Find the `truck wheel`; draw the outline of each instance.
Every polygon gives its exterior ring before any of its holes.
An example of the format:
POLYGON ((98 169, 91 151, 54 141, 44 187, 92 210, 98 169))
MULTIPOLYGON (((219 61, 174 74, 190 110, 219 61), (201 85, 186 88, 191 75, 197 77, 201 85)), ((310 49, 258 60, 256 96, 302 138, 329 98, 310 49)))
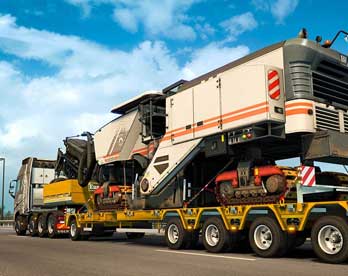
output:
POLYGON ((24 218, 22 216, 18 215, 15 219, 15 231, 18 236, 24 236, 26 233, 26 229, 24 221, 23 223, 24 218))
POLYGON ((230 247, 230 234, 225 227, 224 223, 223 222, 220 218, 216 217, 211 217, 207 219, 203 225, 202 236, 203 234, 203 244, 206 250, 210 252, 215 253, 227 251, 230 247))
POLYGON ((329 263, 340 263, 345 262, 348 258, 348 224, 342 217, 334 216, 326 216, 321 218, 313 225, 311 233, 311 238, 313 249, 316 255, 322 260, 329 263))
POLYGON ((76 219, 74 218, 73 217, 70 223, 70 228, 69 235, 71 240, 76 241, 80 240, 82 239, 81 230, 77 225, 76 219))
POLYGON ((43 238, 47 236, 47 227, 45 219, 45 216, 44 215, 40 215, 38 218, 38 234, 40 238, 43 238))
POLYGON ((38 235, 37 222, 35 219, 34 215, 32 215, 29 219, 28 230, 31 237, 34 237, 38 235))
POLYGON ((185 230, 182 225, 180 218, 173 218, 168 221, 168 222, 166 226, 165 233, 165 237, 167 245, 170 249, 180 249, 187 248, 189 245, 190 237, 190 233, 185 230))
POLYGON ((288 246, 287 241, 287 235, 280 227, 275 219, 268 217, 259 217, 252 222, 249 232, 249 239, 250 245, 253 251, 259 256, 267 258, 274 257, 280 257, 284 255, 287 251, 288 246))
POLYGON ((144 237, 145 233, 138 233, 130 232, 126 232, 127 239, 139 239, 144 237))
POLYGON ((50 214, 47 221, 47 225, 48 237, 51 238, 55 238, 57 237, 56 220, 56 216, 54 214, 50 214))

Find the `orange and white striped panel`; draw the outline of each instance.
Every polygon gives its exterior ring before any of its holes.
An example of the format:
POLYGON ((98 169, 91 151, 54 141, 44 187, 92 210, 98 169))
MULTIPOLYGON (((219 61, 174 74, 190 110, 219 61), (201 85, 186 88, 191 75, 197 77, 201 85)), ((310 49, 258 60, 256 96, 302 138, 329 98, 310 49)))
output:
POLYGON ((305 186, 311 187, 316 185, 315 172, 315 168, 310 166, 301 166, 301 183, 304 187, 305 186))
POLYGON ((275 100, 279 100, 280 96, 280 81, 278 72, 275 70, 269 70, 268 73, 268 92, 271 99, 275 100))

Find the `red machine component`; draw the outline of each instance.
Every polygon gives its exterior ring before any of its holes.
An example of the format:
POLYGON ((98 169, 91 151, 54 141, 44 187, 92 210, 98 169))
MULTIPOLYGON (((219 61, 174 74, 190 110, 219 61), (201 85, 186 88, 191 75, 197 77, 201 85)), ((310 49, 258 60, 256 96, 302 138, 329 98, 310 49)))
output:
MULTIPOLYGON (((268 166, 256 167, 252 170, 254 170, 254 183, 257 187, 261 185, 261 178, 264 177, 274 175, 283 175, 283 173, 279 167, 270 165, 268 166)), ((232 187, 236 188, 239 187, 237 170, 232 170, 234 171, 228 171, 224 172, 217 176, 215 181, 216 183, 217 184, 221 182, 230 181, 232 186, 232 187)))
MULTIPOLYGON (((118 185, 114 185, 112 186, 108 186, 107 189, 108 189, 107 193, 109 198, 113 197, 113 193, 117 193, 121 191, 120 187, 118 185)), ((94 195, 98 195, 102 198, 104 198, 104 188, 105 190, 104 186, 100 186, 99 188, 94 191, 94 195)))
POLYGON ((233 204, 243 199, 243 202, 248 203, 250 201, 254 202, 257 198, 261 200, 267 199, 268 196, 272 198, 269 200, 276 200, 284 191, 286 187, 286 179, 284 174, 280 168, 272 165, 255 167, 250 170, 250 176, 244 175, 243 176, 244 185, 239 183, 239 179, 238 170, 226 171, 217 176, 215 180, 216 186, 215 192, 218 201, 224 205, 233 204))

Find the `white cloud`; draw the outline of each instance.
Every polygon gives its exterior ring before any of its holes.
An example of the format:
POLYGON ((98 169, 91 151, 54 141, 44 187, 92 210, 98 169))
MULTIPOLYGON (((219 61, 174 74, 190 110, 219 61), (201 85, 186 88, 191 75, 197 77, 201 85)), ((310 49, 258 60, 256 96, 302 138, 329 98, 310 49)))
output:
POLYGON ((270 7, 270 3, 269 0, 252 0, 251 3, 257 10, 265 11, 269 11, 270 7))
POLYGON ((138 19, 130 9, 122 8, 124 9, 115 9, 114 12, 114 16, 113 14, 114 19, 120 23, 120 25, 128 31, 131 32, 137 32, 138 28, 138 19))
POLYGON ((83 17, 88 17, 90 15, 92 7, 91 6, 89 2, 89 0, 65 0, 66 2, 70 4, 78 7, 81 8, 83 17))
POLYGON ((278 24, 279 23, 283 23, 284 19, 295 10, 297 6, 299 1, 297 0, 277 0, 271 7, 271 11, 272 15, 276 18, 278 24))
POLYGON ((30 118, 25 118, 16 120, 8 123, 4 126, 3 130, 0 129, 0 143, 2 147, 15 148, 22 143, 25 139, 32 138, 36 136, 40 133, 38 121, 41 118, 36 117, 34 121, 32 116, 28 117, 30 118))
POLYGON ((224 21, 220 23, 220 26, 226 29, 226 31, 230 34, 226 41, 233 41, 241 34, 247 31, 250 31, 254 29, 258 26, 258 24, 253 15, 251 12, 246 12, 246 13, 234 16, 229 19, 224 21))
POLYGON ((197 50, 193 53, 192 60, 185 65, 183 69, 184 77, 187 79, 191 79, 219 67, 248 54, 249 52, 249 48, 245 46, 229 47, 224 47, 216 43, 212 43, 201 49, 197 50))
POLYGON ((113 18, 121 27, 130 32, 135 33, 141 25, 147 33, 152 36, 161 36, 172 39, 192 40, 196 38, 196 31, 189 24, 190 20, 185 14, 190 8, 194 4, 203 0, 161 0, 160 2, 151 0, 133 1, 135 0, 65 0, 67 3, 78 6, 82 9, 84 15, 87 16, 91 13, 93 7, 103 4, 107 4, 113 6, 113 18))
POLYGON ((205 23, 201 24, 197 23, 195 24, 195 28, 201 39, 206 40, 211 36, 215 34, 215 30, 209 23, 205 23))
POLYGON ((142 1, 123 0, 116 2, 114 13, 114 20, 127 30, 133 32, 137 30, 138 23, 144 26, 145 31, 151 35, 161 35, 169 38, 178 39, 195 39, 196 34, 193 28, 187 24, 187 18, 183 15, 191 6, 196 1, 192 0, 162 0, 160 4, 156 1, 146 0, 142 1))
POLYGON ((254 7, 259 10, 264 11, 269 11, 276 20, 277 24, 281 24, 284 23, 285 18, 295 11, 296 7, 298 6, 299 0, 278 0, 274 1, 266 0, 252 0, 251 2, 254 7))

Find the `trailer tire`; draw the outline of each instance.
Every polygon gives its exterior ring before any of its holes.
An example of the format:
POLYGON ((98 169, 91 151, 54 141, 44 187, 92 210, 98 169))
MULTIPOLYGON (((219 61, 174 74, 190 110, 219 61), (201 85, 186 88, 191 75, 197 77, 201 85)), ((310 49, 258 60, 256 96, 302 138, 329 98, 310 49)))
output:
POLYGON ((138 233, 130 232, 126 232, 127 239, 139 239, 144 237, 145 233, 138 233))
POLYGON ((46 221, 45 216, 41 214, 40 216, 39 214, 38 221, 38 234, 40 238, 43 238, 47 236, 47 225, 46 221))
POLYGON ((28 231, 31 237, 36 237, 38 234, 37 223, 37 219, 36 221, 34 215, 31 215, 29 219, 28 227, 28 231))
POLYGON ((81 227, 80 229, 77 225, 76 219, 74 218, 72 218, 70 222, 70 226, 69 235, 71 240, 74 241, 78 241, 83 239, 83 236, 81 234, 81 227))
POLYGON ((52 239, 57 237, 56 221, 57 219, 56 215, 52 214, 51 213, 48 217, 47 222, 47 227, 48 237, 52 239))
POLYGON ((174 249, 176 250, 186 248, 189 246, 190 237, 190 233, 184 229, 180 219, 176 217, 169 220, 166 226, 165 233, 165 237, 167 245, 170 249, 174 249))
POLYGON ((15 222, 15 231, 18 236, 24 236, 26 233, 26 229, 24 221, 23 222, 24 218, 20 215, 18 215, 17 217, 16 215, 15 222))
POLYGON ((288 247, 287 238, 287 234, 280 227, 278 223, 275 219, 268 217, 259 217, 254 220, 250 227, 249 234, 249 239, 250 245, 252 249, 258 256, 266 258, 276 257, 280 257, 284 255, 287 251, 288 247))
POLYGON ((231 247, 231 236, 229 231, 225 227, 224 223, 220 218, 216 217, 210 217, 205 221, 203 225, 202 236, 203 244, 206 250, 213 253, 223 252, 228 251, 231 247))
POLYGON ((313 249, 316 255, 322 260, 329 263, 340 263, 344 262, 348 260, 348 224, 342 217, 336 216, 324 216, 316 221, 312 228, 311 235, 311 240, 313 249))

